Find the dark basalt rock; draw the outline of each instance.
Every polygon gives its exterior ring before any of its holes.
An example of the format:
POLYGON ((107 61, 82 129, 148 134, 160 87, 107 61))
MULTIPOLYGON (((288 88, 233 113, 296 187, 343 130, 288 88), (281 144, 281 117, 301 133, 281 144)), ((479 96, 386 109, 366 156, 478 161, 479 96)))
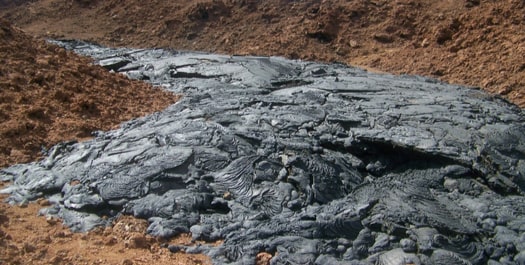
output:
POLYGON ((191 231, 195 240, 224 240, 223 245, 169 246, 171 251, 202 252, 211 256, 215 263, 254 264, 256 254, 262 251, 275 254, 271 264, 490 264, 523 263, 525 250, 525 119, 520 109, 481 91, 445 84, 424 77, 380 75, 341 65, 330 65, 263 57, 239 57, 154 50, 109 49, 78 42, 61 42, 63 46, 112 65, 113 69, 184 95, 181 101, 161 112, 127 122, 118 130, 97 133, 96 139, 81 143, 64 143, 53 147, 43 161, 2 169, 1 177, 15 182, 3 191, 10 193, 9 201, 14 203, 46 196, 55 204, 41 213, 60 216, 75 231, 84 231, 112 221, 99 216, 113 217, 123 213, 150 220, 149 233, 166 238, 191 231))

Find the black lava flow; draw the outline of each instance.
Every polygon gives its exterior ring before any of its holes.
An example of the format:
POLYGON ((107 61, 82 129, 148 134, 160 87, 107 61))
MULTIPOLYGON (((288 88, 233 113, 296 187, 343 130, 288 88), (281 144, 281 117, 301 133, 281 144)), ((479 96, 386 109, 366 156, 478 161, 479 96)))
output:
POLYGON ((167 238, 191 231, 193 239, 210 242, 223 239, 222 245, 168 246, 169 250, 208 254, 216 264, 254 264, 257 252, 273 253, 272 264, 525 264, 525 118, 520 108, 478 90, 443 83, 423 77, 376 74, 343 65, 295 61, 274 57, 242 57, 159 50, 113 49, 69 40, 58 44, 94 58, 104 67, 184 95, 181 101, 160 112, 124 123, 116 131, 100 132, 90 141, 61 143, 48 150, 45 158, 38 162, 11 166, 1 171, 0 178, 14 183, 2 191, 10 194, 9 202, 19 203, 46 196, 53 204, 40 213, 59 217, 75 231, 86 231, 96 226, 107 225, 121 213, 149 220, 148 234, 167 238))

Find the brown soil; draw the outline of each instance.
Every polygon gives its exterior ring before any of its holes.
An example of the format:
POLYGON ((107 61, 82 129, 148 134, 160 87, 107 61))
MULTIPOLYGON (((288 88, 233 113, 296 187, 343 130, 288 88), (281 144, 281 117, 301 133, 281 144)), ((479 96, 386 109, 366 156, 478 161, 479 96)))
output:
MULTIPOLYGON (((0 128, 0 167, 15 163, 29 162, 38 158, 41 146, 48 147, 63 140, 82 140, 88 138, 92 130, 108 130, 127 120, 163 109, 177 100, 178 96, 137 81, 132 81, 119 74, 112 74, 101 67, 91 65, 90 60, 68 52, 63 49, 28 36, 18 29, 12 27, 5 21, 0 21, 0 120, 2 124, 0 128)), ((167 242, 145 235, 147 221, 124 217, 116 221, 114 226, 82 234, 73 234, 58 221, 37 216, 38 208, 48 205, 45 200, 20 207, 0 203, 0 264, 211 264, 209 258, 202 255, 171 254, 168 249, 159 247, 161 243, 191 244, 191 237, 185 235, 167 242)), ((0 183, 1 190, 5 183, 0 183)), ((0 200, 5 200, 5 194, 0 200)))
POLYGON ((71 38, 89 40, 112 46, 161 47, 218 52, 233 54, 278 55, 294 58, 343 62, 379 71, 430 76, 449 82, 480 87, 490 92, 503 95, 521 107, 525 107, 525 2, 521 0, 449 0, 443 1, 421 0, 362 0, 354 1, 340 0, 326 1, 314 0, 296 1, 274 0, 263 1, 251 0, 152 1, 132 0, 125 1, 113 0, 39 0, 26 4, 4 9, 0 14, 28 32, 42 36, 71 38))
POLYGON ((0 21, 0 121, 2 125, 0 129, 0 167, 15 163, 28 162, 38 158, 42 147, 47 148, 61 141, 86 139, 91 136, 91 132, 97 130, 109 130, 124 121, 163 109, 177 100, 178 96, 152 87, 142 82, 129 80, 122 75, 110 73, 102 67, 93 65, 90 59, 78 56, 59 47, 49 44, 42 40, 36 40, 17 29, 9 26, 8 22, 0 21))
MULTIPOLYGON (((525 0, 454 0, 438 1, 390 0, 322 1, 252 0, 150 1, 128 0, 0 0, 0 16, 34 36, 88 40, 111 46, 144 47, 164 47, 235 54, 280 55, 292 58, 348 63, 375 71, 432 76, 448 82, 475 86, 505 97, 521 107, 525 107, 525 0)), ((40 158, 40 149, 64 140, 89 138, 91 131, 112 129, 123 121, 162 109, 175 101, 177 97, 91 65, 89 60, 29 36, 2 20, 0 30, 0 167, 40 158)), ((25 208, 0 204, 0 264, 205 264, 211 262, 205 256, 175 255, 160 247, 161 240, 144 236, 145 223, 128 217, 121 218, 114 227, 83 234, 72 234, 58 222, 35 216, 37 211, 46 201, 25 208)), ((272 255, 261 253, 256 258, 259 264, 268 263, 272 255)), ((179 243, 191 243, 186 234, 179 239, 179 243)))
MULTIPOLYGON (((99 228, 87 233, 72 233, 61 224, 59 220, 37 216, 36 213, 40 207, 49 205, 46 200, 41 200, 23 207, 15 207, 2 203, 0 207, 0 264, 73 264, 77 265, 86 264, 98 264, 102 265, 109 264, 121 265, 142 264, 146 265, 153 264, 211 264, 210 259, 203 255, 174 254, 160 244, 172 244, 185 245, 192 244, 190 235, 183 235, 169 241, 158 239, 145 234, 147 226, 147 221, 124 216, 115 221, 113 227, 99 228)), ((0 200, 6 197, 1 195, 0 200)))

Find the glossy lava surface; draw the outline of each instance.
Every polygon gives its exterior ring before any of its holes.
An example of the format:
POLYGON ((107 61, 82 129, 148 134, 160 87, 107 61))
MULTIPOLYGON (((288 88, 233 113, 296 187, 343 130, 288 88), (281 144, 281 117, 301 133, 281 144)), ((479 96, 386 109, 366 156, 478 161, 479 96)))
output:
POLYGON ((150 220, 149 234, 166 237, 189 231, 195 239, 211 241, 225 239, 221 246, 168 246, 175 251, 201 252, 211 256, 215 263, 254 264, 257 252, 275 253, 272 264, 500 264, 525 263, 525 119, 520 108, 480 91, 442 83, 424 77, 375 74, 342 65, 295 61, 271 57, 244 57, 154 50, 113 49, 72 41, 58 44, 94 58, 105 67, 185 95, 180 101, 161 112, 125 123, 117 130, 97 133, 96 139, 80 143, 63 143, 52 148, 41 162, 11 166, 1 171, 0 177, 15 181, 6 191, 13 203, 45 196, 55 204, 41 213, 58 216, 75 231, 85 231, 99 225, 106 225, 121 212, 150 220))

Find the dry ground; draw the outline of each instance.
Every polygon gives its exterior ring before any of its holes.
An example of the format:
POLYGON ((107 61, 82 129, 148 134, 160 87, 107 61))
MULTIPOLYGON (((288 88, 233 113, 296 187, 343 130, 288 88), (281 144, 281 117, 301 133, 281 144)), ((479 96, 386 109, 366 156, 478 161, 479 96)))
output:
MULTIPOLYGON (((112 74, 101 67, 90 65, 91 61, 40 40, 36 40, 10 25, 5 21, 0 21, 0 133, 0 167, 15 163, 28 162, 39 158, 41 149, 65 140, 83 140, 89 137, 92 130, 108 130, 127 120, 160 110, 175 102, 180 97, 137 81, 132 81, 119 74, 112 74)), ((147 221, 124 217, 116 221, 114 226, 84 234, 73 234, 58 221, 37 216, 38 209, 48 205, 48 201, 43 200, 20 207, 0 202, 0 264, 211 264, 210 259, 202 255, 171 254, 167 248, 161 248, 161 243, 191 244, 191 237, 184 235, 169 242, 145 235, 147 221)), ((1 195, 0 200, 4 200, 7 196, 1 195)), ((0 183, 0 189, 7 183, 0 183)))
POLYGON ((83 39, 113 46, 158 47, 207 51, 234 54, 280 55, 292 58, 327 61, 338 61, 379 71, 432 76, 448 82, 474 86, 505 96, 523 108, 525 104, 525 0, 446 0, 442 1, 424 0, 294 0, 202 0, 198 1, 128 0, 51 0, 19 1, 19 6, 5 8, 0 14, 28 32, 39 36, 83 39))

